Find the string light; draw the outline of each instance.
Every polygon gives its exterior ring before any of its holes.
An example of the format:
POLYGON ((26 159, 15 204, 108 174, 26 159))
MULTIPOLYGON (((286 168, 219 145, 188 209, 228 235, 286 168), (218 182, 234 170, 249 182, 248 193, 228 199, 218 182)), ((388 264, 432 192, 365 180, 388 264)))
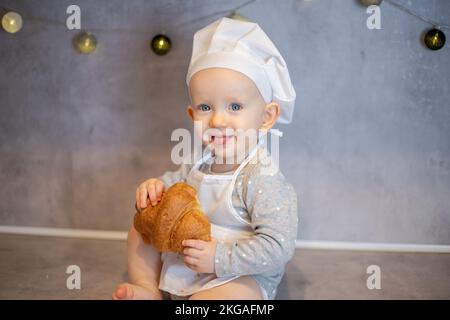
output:
POLYGON ((15 33, 21 30, 22 26, 22 19, 21 15, 16 12, 12 11, 10 11, 3 15, 1 22, 1 24, 4 30, 9 33, 15 33))
POLYGON ((234 12, 232 12, 228 17, 232 19, 238 20, 246 22, 249 22, 249 19, 244 16, 239 14, 240 13, 234 12))
POLYGON ((152 40, 150 45, 154 53, 158 55, 164 55, 168 53, 170 51, 171 47, 171 40, 166 36, 161 34, 157 34, 152 40))
POLYGON ((366 6, 376 5, 380 5, 382 1, 383 0, 361 0, 361 3, 366 6))
POLYGON ((92 33, 88 32, 82 32, 74 38, 74 42, 73 43, 78 52, 85 54, 89 54, 95 51, 97 46, 97 41, 95 37, 92 33))
POLYGON ((433 28, 426 33, 424 37, 424 42, 427 47, 431 50, 438 50, 442 48, 445 44, 446 39, 445 35, 442 31, 435 28, 433 28))
POLYGON ((426 23, 431 24, 432 28, 426 32, 423 38, 423 42, 429 49, 434 51, 439 50, 444 47, 446 39, 445 33, 440 30, 445 29, 450 29, 450 25, 440 24, 432 20, 420 15, 406 7, 392 0, 384 0, 388 3, 398 9, 412 16, 421 20, 426 23))

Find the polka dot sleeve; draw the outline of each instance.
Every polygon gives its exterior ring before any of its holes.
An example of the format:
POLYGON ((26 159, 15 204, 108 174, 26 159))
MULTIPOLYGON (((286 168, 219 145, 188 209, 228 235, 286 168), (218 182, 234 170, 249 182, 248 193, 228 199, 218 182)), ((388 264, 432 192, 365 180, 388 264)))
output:
POLYGON ((215 271, 218 277, 225 276, 259 274, 271 271, 284 270, 284 266, 293 257, 297 235, 298 216, 297 207, 297 195, 295 191, 280 172, 269 174, 259 169, 253 171, 246 183, 246 192, 244 198, 248 213, 251 219, 250 225, 254 231, 254 236, 248 239, 221 243, 217 244, 215 259, 215 271))

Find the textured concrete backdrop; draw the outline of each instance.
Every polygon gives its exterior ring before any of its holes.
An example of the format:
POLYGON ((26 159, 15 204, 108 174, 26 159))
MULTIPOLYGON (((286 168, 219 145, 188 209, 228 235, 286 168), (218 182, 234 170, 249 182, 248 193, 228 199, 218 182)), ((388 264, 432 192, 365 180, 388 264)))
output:
MULTIPOLYGON (((135 187, 142 181, 175 167, 170 163, 171 133, 177 127, 191 127, 184 110, 189 101, 184 80, 191 52, 193 32, 220 17, 200 18, 239 5, 245 1, 148 1, 140 0, 62 1, 0 0, 1 6, 16 10, 24 16, 23 31, 13 35, 0 31, 0 224, 34 226, 127 230, 133 213, 135 187), (96 53, 89 56, 77 54, 70 44, 77 31, 68 31, 65 27, 28 19, 27 15, 65 22, 67 6, 74 3, 82 8, 82 28, 96 28, 112 30, 94 32, 100 44, 96 53), (166 56, 156 56, 148 49, 148 39, 163 31, 173 40, 173 50, 166 56), (134 28, 145 32, 129 33, 113 30, 134 28)), ((395 9, 387 3, 382 4, 382 30, 366 29, 367 13, 357 0, 285 1, 261 0, 241 10, 242 14, 259 23, 283 54, 288 64, 298 97, 294 120, 291 125, 278 127, 285 133, 281 147, 282 170, 299 194, 299 238, 307 240, 327 240, 450 244, 450 45, 437 52, 428 51, 420 42, 421 33, 430 26, 395 9)), ((445 0, 397 1, 434 20, 450 24, 450 2, 445 0)))

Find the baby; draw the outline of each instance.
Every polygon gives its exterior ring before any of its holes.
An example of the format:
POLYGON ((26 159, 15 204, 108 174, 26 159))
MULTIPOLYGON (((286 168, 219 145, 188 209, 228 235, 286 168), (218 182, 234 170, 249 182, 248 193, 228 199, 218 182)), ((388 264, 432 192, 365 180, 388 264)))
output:
POLYGON ((132 226, 128 235, 128 271, 130 283, 120 284, 113 294, 113 299, 274 299, 286 265, 294 254, 297 235, 297 196, 292 186, 287 182, 263 144, 268 133, 276 122, 287 123, 291 121, 296 95, 284 60, 272 42, 257 24, 230 19, 224 17, 196 32, 194 36, 192 56, 186 79, 191 103, 187 108, 188 117, 201 127, 200 137, 207 153, 192 163, 183 163, 177 170, 143 182, 136 191, 136 206, 139 210, 149 205, 155 206, 160 200, 165 189, 177 182, 184 181, 195 187, 199 201, 211 224, 211 241, 189 239, 183 240, 184 254, 168 252, 160 254, 153 246, 144 243, 140 234, 132 226), (246 136, 241 139, 243 131, 257 133, 255 143, 246 136))

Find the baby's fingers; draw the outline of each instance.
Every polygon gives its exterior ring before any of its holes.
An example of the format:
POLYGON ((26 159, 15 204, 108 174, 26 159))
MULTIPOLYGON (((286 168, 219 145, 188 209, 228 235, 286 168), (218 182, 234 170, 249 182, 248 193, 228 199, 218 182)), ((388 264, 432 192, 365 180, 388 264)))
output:
POLYGON ((164 189, 164 185, 163 181, 159 180, 156 180, 156 185, 155 185, 157 201, 159 201, 161 200, 164 189))
POLYGON ((140 188, 139 186, 136 190, 135 196, 136 200, 135 205, 136 210, 141 211, 142 207, 141 208, 140 195, 140 188))
POLYGON ((147 207, 147 201, 148 195, 147 188, 144 186, 140 186, 137 191, 138 195, 138 199, 137 202, 139 205, 141 209, 147 207))
POLYGON ((155 206, 161 199, 164 189, 164 182, 158 179, 153 178, 144 182, 137 188, 136 193, 136 206, 140 209, 146 208, 150 201, 152 206, 155 206))
POLYGON ((151 182, 147 184, 147 189, 151 204, 154 206, 157 204, 156 185, 154 179, 151 182))

